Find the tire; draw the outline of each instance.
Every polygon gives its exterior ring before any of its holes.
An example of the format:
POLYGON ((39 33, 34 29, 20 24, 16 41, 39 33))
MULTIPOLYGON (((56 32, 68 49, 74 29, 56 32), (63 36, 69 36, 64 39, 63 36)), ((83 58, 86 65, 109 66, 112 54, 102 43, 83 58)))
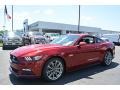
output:
POLYGON ((104 61, 103 59, 102 65, 107 66, 109 66, 112 62, 113 56, 111 52, 109 51, 107 51, 104 56, 104 61))
POLYGON ((49 60, 48 60, 45 65, 43 71, 43 79, 49 81, 55 81, 61 78, 64 72, 64 65, 63 61, 59 58, 53 58, 49 60))
POLYGON ((4 44, 2 48, 4 50, 6 50, 6 48, 4 44))

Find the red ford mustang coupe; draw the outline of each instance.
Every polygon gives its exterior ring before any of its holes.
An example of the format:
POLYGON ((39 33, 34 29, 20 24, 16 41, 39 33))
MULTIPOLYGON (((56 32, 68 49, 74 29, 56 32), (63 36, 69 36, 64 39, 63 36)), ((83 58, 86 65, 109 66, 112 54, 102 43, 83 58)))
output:
POLYGON ((106 41, 104 41, 94 36, 93 36, 86 34, 67 34, 69 35, 64 35, 54 40, 49 44, 46 44, 42 45, 38 44, 26 46, 21 47, 16 49, 10 53, 10 70, 12 73, 13 74, 18 77, 43 77, 45 80, 52 81, 58 80, 63 74, 63 73, 67 71, 71 71, 85 67, 92 64, 99 63, 105 66, 109 66, 111 63, 115 53, 115 48, 114 44, 106 41))

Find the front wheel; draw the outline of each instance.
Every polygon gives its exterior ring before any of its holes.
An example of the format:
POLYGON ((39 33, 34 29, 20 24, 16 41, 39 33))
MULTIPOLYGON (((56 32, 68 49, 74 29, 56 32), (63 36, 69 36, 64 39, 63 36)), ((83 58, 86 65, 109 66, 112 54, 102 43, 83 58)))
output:
POLYGON ((2 49, 5 50, 7 49, 6 45, 3 44, 3 45, 2 49))
POLYGON ((43 78, 48 81, 55 81, 59 79, 63 74, 64 70, 64 65, 61 59, 59 58, 53 58, 51 59, 46 63, 44 68, 43 71, 43 78))
POLYGON ((104 66, 109 66, 112 62, 113 56, 111 52, 109 51, 108 50, 105 54, 104 59, 102 63, 104 66))

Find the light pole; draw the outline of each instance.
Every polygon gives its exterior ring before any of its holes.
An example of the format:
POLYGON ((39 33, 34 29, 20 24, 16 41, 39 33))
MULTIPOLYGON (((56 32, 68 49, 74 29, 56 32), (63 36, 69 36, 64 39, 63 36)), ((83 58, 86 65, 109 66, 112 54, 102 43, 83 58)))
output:
POLYGON ((12 6, 12 32, 13 30, 13 4, 12 6))
POLYGON ((79 13, 78 24, 78 33, 80 33, 80 4, 79 6, 79 13))

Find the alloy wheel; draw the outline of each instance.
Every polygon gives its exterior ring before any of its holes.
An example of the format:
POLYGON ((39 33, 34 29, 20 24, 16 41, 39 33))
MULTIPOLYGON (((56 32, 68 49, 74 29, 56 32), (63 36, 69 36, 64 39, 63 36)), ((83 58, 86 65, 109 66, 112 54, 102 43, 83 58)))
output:
POLYGON ((46 70, 46 73, 48 78, 53 81, 56 80, 61 77, 61 76, 63 72, 64 71, 62 62, 59 60, 52 60, 52 61, 48 63, 46 70))
POLYGON ((110 65, 112 61, 113 57, 111 52, 107 52, 105 56, 105 63, 106 65, 110 65))

